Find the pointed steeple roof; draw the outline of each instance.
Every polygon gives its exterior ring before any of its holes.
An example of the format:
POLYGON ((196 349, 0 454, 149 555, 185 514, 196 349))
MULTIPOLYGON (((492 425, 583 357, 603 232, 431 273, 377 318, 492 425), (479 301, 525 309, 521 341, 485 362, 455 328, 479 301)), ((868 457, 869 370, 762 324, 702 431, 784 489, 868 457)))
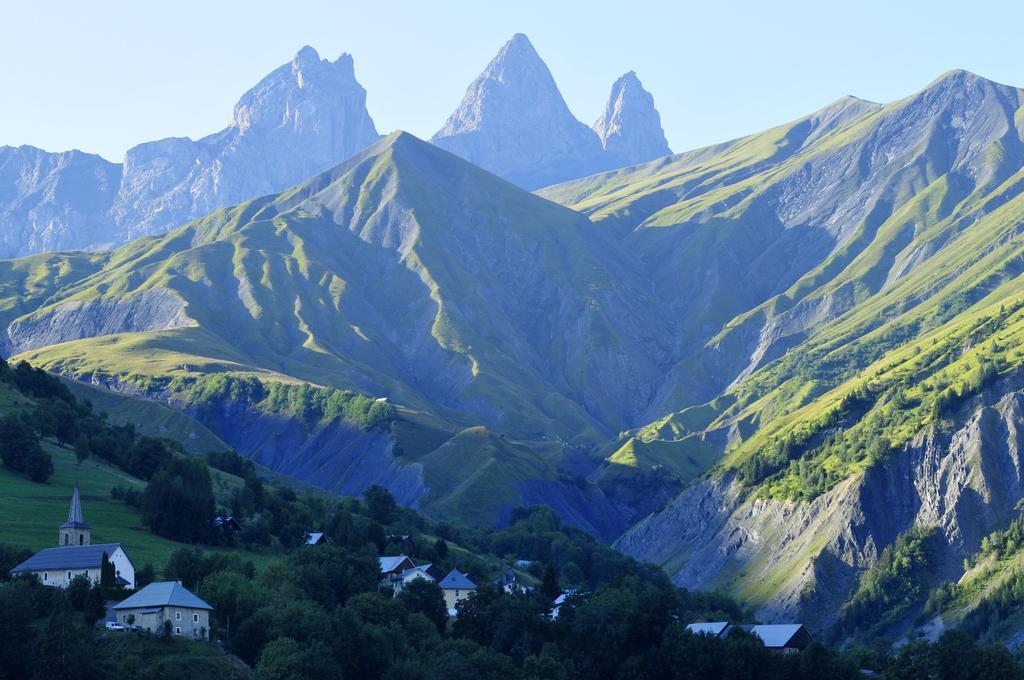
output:
POLYGON ((84 523, 79 487, 76 480, 67 520, 60 528, 91 528, 89 524, 84 523))

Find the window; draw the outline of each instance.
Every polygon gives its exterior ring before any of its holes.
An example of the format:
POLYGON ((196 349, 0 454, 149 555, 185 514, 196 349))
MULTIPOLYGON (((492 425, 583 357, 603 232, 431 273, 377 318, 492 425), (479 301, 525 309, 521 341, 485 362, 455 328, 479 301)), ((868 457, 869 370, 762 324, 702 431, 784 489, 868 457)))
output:
POLYGON ((180 611, 176 611, 175 614, 175 620, 177 621, 181 621, 182 617, 181 613, 180 611))
POLYGON ((67 573, 67 581, 69 581, 70 582, 72 578, 72 573, 73 572, 69 571, 67 573))
POLYGON ((48 579, 48 574, 47 572, 43 572, 43 580, 45 583, 48 579))
POLYGON ((193 621, 194 623, 198 623, 199 621, 199 617, 197 613, 193 613, 193 621))
POLYGON ((81 534, 79 536, 79 545, 83 545, 84 543, 84 536, 85 535, 81 534))
POLYGON ((175 634, 177 635, 181 635, 181 631, 182 632, 180 627, 176 627, 175 630, 175 634))

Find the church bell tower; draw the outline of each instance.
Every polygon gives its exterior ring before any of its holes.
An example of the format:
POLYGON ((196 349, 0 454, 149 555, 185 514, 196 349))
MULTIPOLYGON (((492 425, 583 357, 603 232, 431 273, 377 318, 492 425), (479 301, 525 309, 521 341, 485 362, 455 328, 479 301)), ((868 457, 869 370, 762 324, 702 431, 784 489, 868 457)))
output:
POLYGON ((79 487, 76 481, 67 520, 59 528, 59 546, 74 546, 89 545, 91 538, 91 526, 84 522, 82 511, 79 487))

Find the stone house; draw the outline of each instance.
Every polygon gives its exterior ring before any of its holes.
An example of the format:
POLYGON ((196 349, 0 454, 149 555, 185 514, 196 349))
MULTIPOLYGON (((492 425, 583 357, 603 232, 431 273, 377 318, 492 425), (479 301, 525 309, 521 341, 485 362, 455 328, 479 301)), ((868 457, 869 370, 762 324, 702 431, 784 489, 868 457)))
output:
POLYGON ((160 633, 166 622, 170 622, 170 630, 173 635, 199 639, 207 639, 210 631, 210 614, 214 608, 177 582, 170 581, 152 583, 113 607, 117 622, 125 626, 134 625, 152 633, 160 633))

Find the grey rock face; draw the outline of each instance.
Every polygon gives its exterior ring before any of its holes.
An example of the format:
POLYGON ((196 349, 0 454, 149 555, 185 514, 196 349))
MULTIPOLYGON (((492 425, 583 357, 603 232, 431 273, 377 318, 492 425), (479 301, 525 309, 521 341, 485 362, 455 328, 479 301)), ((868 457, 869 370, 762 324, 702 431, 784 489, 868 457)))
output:
MULTIPOLYGON (((460 105, 430 141, 524 188, 532 189, 588 175, 626 163, 649 159, 658 147, 653 127, 661 134, 660 120, 650 97, 633 75, 634 86, 627 76, 617 82, 607 121, 597 132, 588 128, 572 115, 547 67, 525 35, 518 34, 505 44, 483 72, 469 87, 460 105), (610 146, 602 144, 601 131, 605 132, 610 146)), ((661 135, 662 155, 670 152, 661 135)))
POLYGON ((355 78, 352 56, 343 53, 335 62, 321 60, 314 49, 304 46, 291 63, 279 67, 241 97, 235 108, 231 125, 224 130, 195 142, 180 137, 137 145, 126 154, 123 184, 111 212, 122 241, 146 234, 159 233, 221 207, 284 189, 339 163, 379 138, 365 106, 366 92, 355 78))
POLYGON ((77 339, 119 333, 154 331, 197 325, 186 313, 184 302, 172 293, 161 289, 142 293, 131 298, 108 301, 87 301, 69 300, 17 320, 8 326, 3 351, 8 355, 77 339))
POLYGON ((366 92, 355 79, 352 56, 343 53, 335 62, 321 60, 314 49, 305 46, 290 63, 278 68, 240 98, 228 128, 201 139, 171 138, 141 144, 128 150, 122 166, 76 151, 54 154, 27 147, 0 147, 0 258, 58 249, 94 249, 120 244, 138 236, 166 231, 213 210, 287 188, 335 165, 379 138, 365 106, 366 92))
POLYGON ((661 123, 660 116, 654 106, 653 97, 642 85, 635 72, 630 71, 615 82, 603 113, 593 127, 600 139, 612 168, 636 164, 671 154, 661 123))
POLYGON ((77 248, 83 242, 102 243, 110 229, 107 211, 117 193, 121 178, 121 167, 98 156, 77 151, 50 153, 31 146, 11 147, 0 147, 0 257, 16 257, 42 251, 77 248))
POLYGON ((637 558, 676 566, 671 576, 677 584, 691 588, 715 588, 740 572, 739 591, 754 593, 762 582, 775 586, 767 600, 762 601, 758 616, 768 621, 801 618, 821 629, 831 625, 860 571, 875 563, 882 549, 913 526, 938 527, 943 538, 939 577, 953 580, 962 573, 962 558, 977 551, 982 536, 1007 524, 1024 495, 1024 449, 1019 433, 1024 422, 1024 396, 1018 379, 1012 384, 1001 384, 976 400, 964 413, 961 426, 950 437, 926 429, 886 463, 872 467, 861 477, 852 478, 808 504, 746 496, 738 483, 727 477, 703 481, 684 491, 661 512, 646 519, 618 540, 616 547, 637 558))

